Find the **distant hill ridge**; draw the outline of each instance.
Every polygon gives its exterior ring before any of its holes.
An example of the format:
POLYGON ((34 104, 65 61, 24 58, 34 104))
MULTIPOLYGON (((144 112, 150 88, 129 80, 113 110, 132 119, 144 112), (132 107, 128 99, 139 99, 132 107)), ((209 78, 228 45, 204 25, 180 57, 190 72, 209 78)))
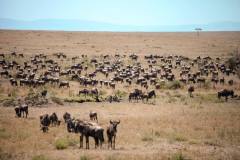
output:
POLYGON ((101 22, 90 21, 80 20, 69 20, 51 19, 47 19, 31 21, 14 20, 8 19, 0 19, 0 29, 5 29, 28 30, 53 30, 76 31, 109 31, 132 32, 142 32, 140 31, 147 32, 185 32, 194 31, 195 28, 202 28, 204 32, 205 31, 240 31, 240 22, 219 22, 199 25, 195 24, 189 25, 148 25, 144 26, 124 25, 120 25, 101 22))

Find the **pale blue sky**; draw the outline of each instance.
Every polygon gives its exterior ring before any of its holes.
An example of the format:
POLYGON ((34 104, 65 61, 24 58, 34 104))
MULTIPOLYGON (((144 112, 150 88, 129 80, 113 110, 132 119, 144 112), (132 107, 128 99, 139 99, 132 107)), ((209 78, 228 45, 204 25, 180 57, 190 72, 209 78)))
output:
POLYGON ((173 25, 196 24, 203 24, 215 22, 229 21, 236 22, 240 22, 240 0, 0 0, 0 18, 5 18, 19 20, 57 19, 74 19, 106 22, 115 24, 148 25, 173 25))

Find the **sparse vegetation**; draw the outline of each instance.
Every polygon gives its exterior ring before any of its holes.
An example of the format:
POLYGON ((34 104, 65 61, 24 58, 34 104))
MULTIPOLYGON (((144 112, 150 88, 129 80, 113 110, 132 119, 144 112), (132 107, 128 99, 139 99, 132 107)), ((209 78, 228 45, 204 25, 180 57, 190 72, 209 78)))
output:
POLYGON ((43 155, 35 155, 37 156, 33 156, 32 159, 33 160, 48 160, 50 159, 43 155))
POLYGON ((61 99, 57 97, 51 97, 51 100, 55 103, 59 105, 63 105, 63 103, 61 99))

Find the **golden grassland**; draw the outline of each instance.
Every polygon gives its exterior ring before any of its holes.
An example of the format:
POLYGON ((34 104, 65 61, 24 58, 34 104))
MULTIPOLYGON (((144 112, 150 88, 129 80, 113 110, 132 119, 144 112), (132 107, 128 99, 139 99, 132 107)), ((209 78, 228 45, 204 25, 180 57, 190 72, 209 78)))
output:
MULTIPOLYGON (((37 93, 44 88, 49 90, 49 104, 38 107, 29 107, 29 119, 16 118, 13 107, 0 107, 0 159, 62 160, 67 159, 79 160, 100 159, 107 160, 130 159, 174 159, 239 159, 240 155, 240 113, 239 100, 230 100, 226 102, 217 98, 216 91, 227 86, 214 86, 198 87, 194 93, 194 98, 189 98, 186 87, 176 90, 165 88, 158 90, 156 99, 152 99, 147 103, 129 103, 126 95, 137 86, 117 85, 116 91, 109 88, 100 88, 104 96, 119 90, 125 95, 121 103, 94 102, 84 103, 62 103, 65 105, 58 105, 50 100, 54 96, 63 99, 67 97, 74 98, 80 88, 78 82, 70 82, 70 89, 61 89, 47 85, 46 87, 33 89, 26 87, 11 87, 8 80, 0 79, 0 100, 7 98, 9 93, 11 98, 25 97, 31 92, 37 93), (106 130, 110 120, 121 120, 118 130, 116 142, 116 150, 107 150, 107 137, 105 133, 105 142, 102 149, 94 149, 94 141, 90 138, 90 150, 79 149, 79 134, 67 133, 66 126, 63 122, 59 127, 50 127, 49 133, 42 133, 40 129, 39 116, 46 113, 50 114, 56 112, 62 121, 62 115, 67 111, 77 118, 88 120, 90 110, 98 112, 99 123, 106 130)), ((102 32, 98 33, 90 32, 51 32, 29 31, 6 31, 0 30, 0 52, 7 53, 14 51, 30 55, 41 53, 52 54, 58 52, 63 52, 68 55, 88 54, 92 55, 123 53, 127 54, 134 53, 142 55, 147 53, 170 54, 178 54, 193 57, 200 55, 220 56, 226 56, 240 46, 240 32, 203 32, 198 39, 195 33, 112 33, 102 32)), ((232 88, 239 95, 240 84, 236 83, 232 88)), ((69 66, 67 62, 62 66, 69 66)))

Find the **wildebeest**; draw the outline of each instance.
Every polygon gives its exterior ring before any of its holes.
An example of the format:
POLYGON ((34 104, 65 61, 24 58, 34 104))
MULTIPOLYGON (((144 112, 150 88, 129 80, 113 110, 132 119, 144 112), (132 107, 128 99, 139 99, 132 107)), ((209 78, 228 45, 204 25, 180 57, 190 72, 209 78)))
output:
POLYGON ((22 104, 24 105, 16 106, 15 108, 15 112, 17 117, 22 117, 23 116, 24 118, 24 114, 26 119, 28 115, 28 105, 26 104, 22 104))
POLYGON ((227 101, 229 96, 231 96, 233 99, 234 95, 234 91, 232 90, 224 89, 220 91, 217 93, 218 95, 219 100, 221 97, 225 97, 226 102, 227 101))
POLYGON ((74 131, 76 133, 80 133, 80 148, 84 147, 83 146, 83 139, 85 136, 86 140, 86 149, 89 149, 89 137, 93 137, 95 141, 95 149, 100 143, 100 147, 101 147, 103 142, 104 142, 104 129, 100 126, 98 124, 85 121, 77 120, 73 120, 69 119, 67 123, 68 123, 68 131, 72 132, 74 131))
POLYGON ((89 114, 90 120, 94 120, 92 121, 96 120, 98 122, 97 112, 93 112, 91 110, 89 114))
POLYGON ((194 91, 194 86, 190 86, 188 89, 188 92, 191 98, 192 96, 193 98, 193 94, 192 94, 194 91))
POLYGON ((42 97, 46 97, 47 93, 47 90, 43 90, 41 93, 41 95, 42 97))
POLYGON ((41 129, 43 132, 47 132, 48 130, 48 128, 51 122, 50 117, 48 114, 43 114, 45 115, 41 115, 40 118, 40 125, 41 129))
POLYGON ((114 121, 110 120, 110 124, 108 128, 107 129, 108 143, 108 148, 110 147, 114 149, 115 149, 115 142, 117 130, 117 125, 120 124, 120 120, 118 121, 114 121))
POLYGON ((63 116, 64 122, 66 123, 70 118, 71 120, 71 115, 67 112, 65 112, 63 116))
POLYGON ((129 101, 130 103, 133 99, 138 101, 138 100, 142 98, 143 92, 142 94, 142 90, 136 89, 134 91, 129 94, 129 101))
POLYGON ((65 87, 65 86, 69 88, 70 86, 68 81, 61 81, 59 84, 59 88, 64 87, 65 87))
POLYGON ((61 121, 59 121, 57 116, 55 112, 53 113, 52 114, 49 118, 50 118, 50 122, 52 125, 53 126, 60 125, 61 121))
POLYGON ((142 96, 142 100, 146 99, 147 101, 153 97, 156 98, 156 94, 154 90, 151 91, 146 94, 143 94, 142 96))

